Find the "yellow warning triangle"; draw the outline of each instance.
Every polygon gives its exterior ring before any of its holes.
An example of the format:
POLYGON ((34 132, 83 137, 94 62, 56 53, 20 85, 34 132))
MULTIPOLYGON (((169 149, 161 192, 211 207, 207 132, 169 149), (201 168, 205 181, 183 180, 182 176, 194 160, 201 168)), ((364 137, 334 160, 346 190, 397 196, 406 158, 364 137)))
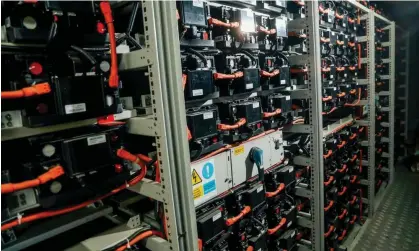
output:
POLYGON ((193 186, 198 184, 202 182, 202 180, 198 173, 195 169, 193 169, 192 176, 192 184, 193 186))

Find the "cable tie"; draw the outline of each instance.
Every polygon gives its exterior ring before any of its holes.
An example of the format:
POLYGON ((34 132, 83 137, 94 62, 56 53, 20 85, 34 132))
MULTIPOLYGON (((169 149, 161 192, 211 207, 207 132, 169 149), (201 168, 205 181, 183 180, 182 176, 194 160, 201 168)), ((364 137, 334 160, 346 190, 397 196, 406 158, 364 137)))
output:
POLYGON ((126 188, 128 188, 130 186, 128 182, 126 180, 125 182, 126 188))
POLYGON ((21 225, 22 215, 19 213, 17 213, 17 217, 18 225, 21 225))
POLYGON ((127 243, 127 249, 130 249, 131 248, 130 243, 128 238, 126 239, 127 243))

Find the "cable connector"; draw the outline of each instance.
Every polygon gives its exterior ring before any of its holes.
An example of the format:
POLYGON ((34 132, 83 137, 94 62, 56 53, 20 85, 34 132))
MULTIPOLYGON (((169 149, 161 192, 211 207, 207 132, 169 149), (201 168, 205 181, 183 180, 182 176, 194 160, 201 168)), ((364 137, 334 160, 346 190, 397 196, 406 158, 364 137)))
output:
POLYGON ((56 166, 52 168, 47 172, 39 176, 38 179, 40 182, 40 184, 44 184, 51 180, 53 180, 64 174, 64 170, 62 166, 56 166))
POLYGON ((50 93, 51 92, 51 88, 49 84, 50 83, 41 83, 28 87, 26 87, 20 90, 12 91, 7 91, 1 92, 1 98, 4 99, 14 99, 26 97, 38 96, 50 93))

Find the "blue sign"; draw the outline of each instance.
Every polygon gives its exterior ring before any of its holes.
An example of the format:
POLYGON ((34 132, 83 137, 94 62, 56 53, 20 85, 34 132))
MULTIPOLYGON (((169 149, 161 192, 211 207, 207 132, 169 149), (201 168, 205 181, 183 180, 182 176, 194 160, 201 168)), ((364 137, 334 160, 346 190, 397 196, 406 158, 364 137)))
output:
POLYGON ((214 173, 214 167, 212 163, 211 162, 207 162, 203 167, 202 172, 203 177, 206 179, 208 179, 212 177, 214 173))

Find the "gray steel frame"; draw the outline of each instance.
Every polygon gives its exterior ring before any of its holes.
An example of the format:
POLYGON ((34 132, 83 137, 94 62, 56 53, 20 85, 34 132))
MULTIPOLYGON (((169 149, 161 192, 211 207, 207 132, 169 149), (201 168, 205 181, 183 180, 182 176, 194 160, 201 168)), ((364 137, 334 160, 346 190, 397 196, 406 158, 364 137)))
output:
MULTIPOLYGON (((149 121, 148 126, 154 127, 158 159, 161 173, 161 184, 146 179, 129 189, 163 202, 165 217, 167 224, 168 240, 155 243, 157 248, 151 250, 173 250, 177 251, 190 250, 198 250, 197 233, 195 218, 195 210, 192 197, 192 187, 189 168, 183 168, 190 166, 190 161, 186 130, 186 118, 183 92, 181 82, 180 48, 178 38, 178 30, 176 18, 176 3, 172 1, 142 1, 142 8, 144 27, 145 46, 143 50, 147 50, 150 60, 141 58, 124 61, 132 64, 132 68, 137 68, 137 65, 148 65, 149 82, 151 93, 153 113, 153 122, 149 121)), ((150 136, 140 124, 144 121, 133 118, 129 122, 130 131, 150 136)), ((124 67, 131 68, 128 64, 124 67)))
MULTIPOLYGON (((375 22, 374 13, 369 10, 366 15, 367 15, 367 34, 366 32, 367 40, 367 46, 368 54, 367 52, 368 62, 368 72, 367 76, 368 82, 368 94, 373 94, 368 96, 368 119, 369 123, 368 128, 368 200, 373 204, 375 193, 375 121, 375 81, 375 22)), ((373 211, 373 207, 370 203, 368 212, 368 216, 372 217, 374 213, 373 211)))
POLYGON ((408 124, 409 112, 409 98, 408 100, 409 94, 409 73, 410 65, 409 67, 410 58, 410 54, 409 50, 410 46, 410 32, 406 30, 405 47, 406 54, 405 56, 406 64, 405 62, 406 67, 405 74, 405 98, 406 96, 405 105, 405 113, 404 126, 405 130, 404 131, 405 135, 404 135, 406 140, 408 136, 408 128, 409 122, 408 124))
POLYGON ((312 230, 311 235, 311 247, 313 251, 318 250, 325 250, 324 235, 324 190, 323 175, 324 171, 323 160, 323 133, 322 108, 322 103, 321 98, 322 94, 321 77, 320 73, 321 65, 319 22, 318 1, 307 1, 306 15, 309 45, 308 49, 309 57, 308 68, 309 72, 308 83, 308 87, 310 95, 309 106, 310 110, 309 119, 312 130, 310 134, 311 140, 310 156, 312 169, 311 175, 311 182, 310 186, 312 194, 311 203, 312 230))

